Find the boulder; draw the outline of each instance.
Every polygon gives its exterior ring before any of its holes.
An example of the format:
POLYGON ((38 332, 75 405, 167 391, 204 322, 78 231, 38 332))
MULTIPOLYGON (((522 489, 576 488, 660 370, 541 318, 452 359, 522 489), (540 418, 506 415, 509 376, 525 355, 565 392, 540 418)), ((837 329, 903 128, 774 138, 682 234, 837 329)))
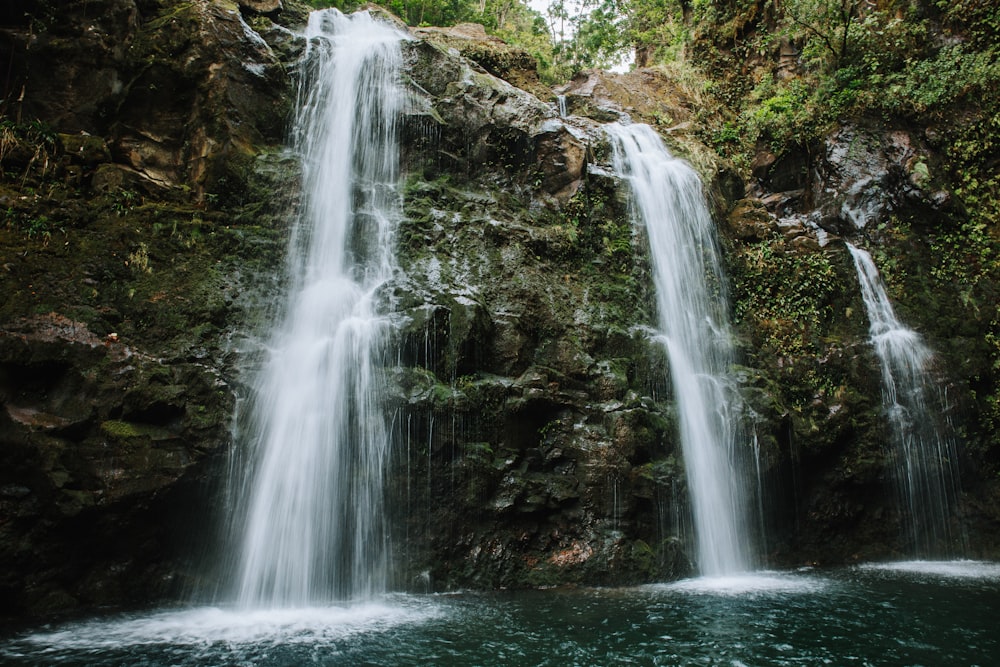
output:
POLYGON ((246 10, 260 14, 271 14, 280 11, 283 7, 282 0, 240 0, 240 7, 246 10))

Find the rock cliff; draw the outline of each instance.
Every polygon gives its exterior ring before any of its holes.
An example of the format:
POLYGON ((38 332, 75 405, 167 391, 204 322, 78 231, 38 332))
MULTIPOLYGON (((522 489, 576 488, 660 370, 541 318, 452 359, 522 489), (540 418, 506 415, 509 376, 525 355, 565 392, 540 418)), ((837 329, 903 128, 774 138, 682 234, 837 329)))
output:
MULTIPOLYGON (((409 589, 635 583, 690 573, 686 492, 664 356, 648 333, 654 318, 644 240, 629 222, 627 197, 611 172, 602 123, 625 117, 653 124, 702 173, 723 233, 742 358, 740 377, 752 428, 744 458, 761 471, 762 545, 773 564, 837 563, 904 553, 887 475, 878 378, 857 283, 841 237, 876 239, 907 291, 901 307, 941 351, 940 382, 962 398, 976 381, 988 382, 988 359, 974 325, 961 326, 961 309, 946 308, 947 322, 918 312, 947 298, 929 293, 920 265, 932 250, 917 229, 923 216, 949 217, 961 209, 937 179, 934 147, 901 128, 852 124, 838 128, 820 154, 760 155, 749 185, 697 139, 691 98, 663 72, 585 73, 563 88, 571 115, 562 119, 523 53, 468 28, 417 30, 406 44, 408 107, 403 121, 406 213, 399 235, 400 276, 391 295, 399 324, 385 405, 397 417, 392 490, 399 587, 409 589)), ((280 290, 284 233, 296 207, 297 171, 283 144, 301 40, 291 31, 305 16, 293 2, 121 0, 57 3, 17 0, 0 12, 0 51, 8 61, 2 123, 0 362, 0 614, 12 617, 103 605, 138 604, 214 587, 213 551, 225 517, 223 489, 234 409, 257 359, 259 333, 280 290)), ((973 555, 999 555, 996 457, 974 416, 977 406, 963 398, 950 415, 968 442, 966 522, 973 555)), ((979 285, 978 299, 996 286, 979 285)))

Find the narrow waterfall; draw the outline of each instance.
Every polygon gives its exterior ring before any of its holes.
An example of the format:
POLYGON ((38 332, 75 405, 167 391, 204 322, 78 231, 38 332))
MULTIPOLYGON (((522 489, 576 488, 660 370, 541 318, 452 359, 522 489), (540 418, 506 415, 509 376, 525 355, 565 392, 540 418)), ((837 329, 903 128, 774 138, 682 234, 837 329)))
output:
POLYGON ((907 537, 917 557, 955 555, 955 539, 949 526, 957 502, 958 492, 957 458, 955 444, 941 420, 928 373, 932 353, 918 334, 901 323, 896 316, 878 271, 869 253, 848 243, 848 248, 853 259, 870 325, 870 338, 881 366, 883 404, 891 433, 891 455, 894 460, 894 472, 906 523, 907 537))
POLYGON ((701 574, 711 576, 747 571, 750 567, 744 479, 735 463, 739 419, 738 400, 729 371, 734 358, 729 321, 725 279, 715 232, 698 175, 685 162, 673 157, 649 125, 608 125, 614 149, 614 170, 630 184, 635 224, 644 226, 648 237, 654 273, 660 330, 670 365, 670 374, 678 413, 680 436, 694 517, 698 563, 701 574))
POLYGON ((269 358, 258 379, 248 435, 255 459, 243 492, 245 526, 237 578, 237 602, 244 606, 297 606, 370 596, 386 587, 388 554, 383 503, 383 485, 390 431, 378 405, 380 390, 378 368, 389 328, 380 290, 394 272, 393 242, 400 211, 396 125, 403 98, 398 80, 401 64, 400 33, 362 13, 346 16, 333 9, 310 14, 294 138, 302 163, 303 204, 289 243, 288 266, 290 282, 287 303, 269 342, 269 358))

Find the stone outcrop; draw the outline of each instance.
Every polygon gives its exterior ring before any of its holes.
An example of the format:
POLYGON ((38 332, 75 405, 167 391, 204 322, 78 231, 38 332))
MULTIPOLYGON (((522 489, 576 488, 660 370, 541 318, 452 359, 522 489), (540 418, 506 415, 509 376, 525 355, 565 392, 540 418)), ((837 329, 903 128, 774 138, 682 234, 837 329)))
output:
POLYGON ((11 65, 4 89, 8 115, 25 119, 41 119, 67 134, 86 133, 103 136, 114 155, 113 167, 145 194, 199 199, 237 185, 259 145, 282 140, 288 108, 286 73, 274 54, 246 22, 233 3, 220 1, 170 2, 125 0, 55 3, 44 0, 15 0, 0 31, 11 65))
POLYGON ((722 160, 696 136, 695 110, 701 102, 698 91, 684 85, 667 71, 655 68, 640 68, 624 74, 593 70, 581 71, 571 81, 557 89, 565 98, 569 113, 599 122, 641 122, 651 125, 666 137, 671 152, 689 162, 702 177, 719 216, 724 216, 733 202, 744 197, 744 184, 734 168, 722 160))
POLYGON ((895 212, 923 208, 929 216, 937 216, 953 205, 952 197, 939 181, 937 159, 924 142, 906 129, 887 129, 859 124, 845 124, 831 131, 827 136, 819 156, 814 161, 803 151, 789 151, 780 158, 767 150, 760 149, 752 166, 755 178, 754 191, 774 212, 783 218, 794 211, 809 210, 816 226, 837 236, 850 236, 862 232, 869 226, 884 222, 895 212))
POLYGON ((512 587, 576 582, 625 583, 680 575, 690 569, 675 537, 655 521, 656 508, 677 486, 676 459, 663 404, 656 405, 648 393, 663 382, 648 369, 664 365, 660 352, 636 324, 648 321, 649 305, 643 265, 632 252, 632 232, 618 184, 608 176, 607 143, 599 123, 582 117, 559 119, 554 106, 487 73, 433 40, 406 45, 413 102, 405 131, 408 179, 399 255, 405 277, 397 285, 404 365, 390 370, 395 388, 395 409, 405 414, 408 480, 400 482, 412 511, 403 513, 399 526, 409 538, 411 559, 401 567, 405 584, 428 577, 434 586, 512 587))
MULTIPOLYGON (((868 325, 844 239, 870 248, 881 266, 899 317, 927 339, 936 356, 927 372, 948 399, 940 416, 960 435, 960 459, 952 462, 964 479, 966 512, 954 518, 953 533, 976 534, 974 553, 992 553, 989 525, 998 512, 974 499, 981 494, 992 495, 994 483, 974 470, 994 466, 978 422, 991 410, 979 396, 990 383, 990 351, 979 336, 990 327, 970 294, 992 288, 983 283, 947 286, 961 297, 941 299, 929 285, 946 283, 955 272, 954 260, 940 255, 942 231, 963 226, 963 207, 944 184, 942 159, 919 129, 860 119, 833 129, 819 147, 786 150, 780 157, 761 149, 753 165, 752 197, 738 203, 730 213, 731 259, 737 306, 747 338, 746 362, 773 383, 766 387, 766 430, 776 435, 776 471, 785 479, 772 481, 793 528, 776 528, 775 535, 785 534, 772 553, 779 562, 840 562, 907 555, 899 529, 901 510, 892 497, 891 459, 879 388, 879 372, 866 331, 868 325), (795 477, 794 488, 789 488, 788 475, 795 477)), ((969 547, 955 543, 952 554, 969 547)))
POLYGON ((488 35, 481 24, 463 23, 448 28, 434 27, 421 27, 412 29, 412 33, 423 41, 456 53, 482 67, 485 71, 543 99, 551 96, 551 92, 539 80, 536 63, 533 57, 524 50, 506 43, 501 39, 488 35))

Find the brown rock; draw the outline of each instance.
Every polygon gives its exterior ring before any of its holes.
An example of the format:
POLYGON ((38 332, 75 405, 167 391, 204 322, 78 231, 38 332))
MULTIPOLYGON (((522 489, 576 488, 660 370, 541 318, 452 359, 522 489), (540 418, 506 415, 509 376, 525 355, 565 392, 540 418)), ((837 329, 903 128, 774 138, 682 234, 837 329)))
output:
POLYGON ((240 0, 240 7, 253 12, 263 14, 268 14, 280 11, 283 7, 282 0, 240 0))

